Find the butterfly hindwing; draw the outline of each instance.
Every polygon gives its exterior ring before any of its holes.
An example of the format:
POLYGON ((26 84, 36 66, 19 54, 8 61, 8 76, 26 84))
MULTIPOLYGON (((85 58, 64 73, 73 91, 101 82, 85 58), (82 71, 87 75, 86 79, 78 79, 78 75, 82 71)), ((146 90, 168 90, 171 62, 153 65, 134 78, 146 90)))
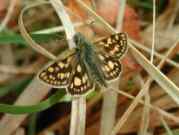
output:
POLYGON ((93 81, 90 79, 92 78, 90 78, 84 63, 79 60, 75 65, 72 71, 72 77, 71 75, 69 86, 67 87, 68 91, 71 95, 80 95, 86 93, 88 91, 93 89, 94 87, 93 81))
POLYGON ((69 82, 69 78, 71 74, 72 70, 72 61, 73 57, 71 56, 66 58, 65 58, 61 60, 57 60, 57 61, 49 65, 40 72, 38 76, 39 76, 40 80, 41 80, 46 83, 53 86, 54 87, 58 88, 67 86, 69 82))
POLYGON ((119 58, 126 52, 127 48, 127 37, 125 33, 117 33, 119 34, 114 34, 97 42, 94 44, 105 52, 112 56, 119 58))
POLYGON ((118 59, 116 59, 116 58, 109 55, 105 53, 99 53, 98 56, 100 60, 101 64, 101 68, 104 74, 105 78, 107 81, 111 81, 116 79, 120 76, 121 70, 121 65, 118 59))

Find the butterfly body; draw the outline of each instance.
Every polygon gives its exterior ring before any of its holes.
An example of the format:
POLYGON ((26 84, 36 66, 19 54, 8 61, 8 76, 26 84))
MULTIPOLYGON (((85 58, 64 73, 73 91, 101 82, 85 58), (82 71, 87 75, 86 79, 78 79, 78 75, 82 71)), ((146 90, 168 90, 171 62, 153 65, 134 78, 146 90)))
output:
POLYGON ((79 95, 84 94, 90 90, 94 89, 96 84, 99 84, 101 86, 107 87, 110 81, 117 79, 120 75, 121 71, 121 65, 118 59, 127 51, 127 46, 126 35, 122 33, 116 34, 102 40, 94 44, 87 40, 84 36, 78 33, 74 36, 74 40, 77 46, 74 53, 65 58, 60 59, 44 68, 38 75, 41 80, 46 83, 56 88, 67 88, 67 91, 72 95, 79 95))
POLYGON ((91 76, 91 78, 92 78, 102 86, 108 87, 107 86, 107 84, 105 79, 104 74, 101 69, 99 65, 100 63, 100 62, 99 58, 98 58, 94 48, 93 49, 93 44, 84 38, 84 36, 79 33, 78 33, 75 38, 76 39, 77 47, 80 51, 79 52, 81 56, 81 60, 85 62, 84 63, 87 69, 91 76))

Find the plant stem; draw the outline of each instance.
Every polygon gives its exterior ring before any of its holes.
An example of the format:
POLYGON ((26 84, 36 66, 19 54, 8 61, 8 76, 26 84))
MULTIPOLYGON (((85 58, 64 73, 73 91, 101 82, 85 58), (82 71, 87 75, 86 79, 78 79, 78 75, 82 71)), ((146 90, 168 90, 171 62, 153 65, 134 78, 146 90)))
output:
POLYGON ((163 116, 160 116, 160 119, 167 133, 167 135, 174 135, 172 132, 172 131, 165 120, 164 120, 163 116))
POLYGON ((116 110, 118 98, 118 93, 114 92, 116 91, 111 91, 109 88, 107 91, 103 93, 103 102, 102 106, 101 121, 100 134, 103 135, 109 135, 111 132, 115 123, 116 117, 116 110))
POLYGON ((79 112, 79 116, 78 114, 79 122, 80 123, 79 126, 77 135, 85 135, 85 131, 86 119, 86 98, 82 96, 78 99, 79 105, 79 110, 78 108, 79 112))
POLYGON ((73 99, 72 103, 71 112, 72 112, 71 115, 70 130, 70 135, 77 135, 77 130, 78 116, 78 100, 77 99, 73 99))
POLYGON ((74 98, 72 104, 72 108, 71 112, 72 112, 71 116, 70 131, 70 135, 84 135, 85 133, 85 128, 86 120, 85 122, 86 116, 86 101, 85 97, 81 96, 82 97, 74 98))

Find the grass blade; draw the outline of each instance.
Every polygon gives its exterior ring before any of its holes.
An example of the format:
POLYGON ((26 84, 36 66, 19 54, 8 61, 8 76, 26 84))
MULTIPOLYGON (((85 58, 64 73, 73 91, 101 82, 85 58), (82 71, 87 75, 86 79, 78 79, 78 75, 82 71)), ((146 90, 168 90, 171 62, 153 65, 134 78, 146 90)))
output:
POLYGON ((167 133, 167 135, 174 135, 166 122, 162 116, 160 117, 162 118, 160 118, 163 125, 167 133))
POLYGON ((172 98, 178 105, 179 103, 179 88, 167 77, 156 67, 152 64, 140 53, 139 54, 138 50, 134 47, 132 45, 131 43, 132 52, 138 62, 150 75, 157 83, 158 81, 158 83, 172 98))
POLYGON ((60 91, 58 91, 53 95, 47 99, 35 105, 12 105, 4 104, 0 104, 0 112, 12 114, 19 114, 32 113, 42 111, 47 109, 53 105, 59 102, 60 99, 65 95, 64 91, 58 90, 60 91))

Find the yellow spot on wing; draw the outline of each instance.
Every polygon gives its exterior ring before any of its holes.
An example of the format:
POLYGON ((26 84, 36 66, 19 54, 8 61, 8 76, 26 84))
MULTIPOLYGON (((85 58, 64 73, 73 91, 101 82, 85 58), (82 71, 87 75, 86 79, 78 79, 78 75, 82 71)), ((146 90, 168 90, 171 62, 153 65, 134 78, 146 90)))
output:
POLYGON ((99 58, 102 60, 104 60, 104 56, 100 55, 99 54, 99 58))
POLYGON ((112 44, 112 41, 110 37, 109 39, 108 37, 107 44, 112 44))
POLYGON ((117 45, 114 47, 115 52, 116 51, 119 51, 119 49, 117 45))
POLYGON ((99 45, 105 45, 105 43, 103 42, 99 42, 99 45))
POLYGON ((86 83, 87 81, 87 79, 84 75, 82 79, 83 83, 86 83))
POLYGON ((57 76, 59 79, 64 79, 65 75, 64 73, 58 73, 57 76))
POLYGON ((48 70, 50 73, 54 72, 54 68, 53 67, 49 67, 48 70))
POLYGON ((74 85, 76 86, 80 86, 81 84, 81 79, 77 77, 75 77, 74 80, 74 85))
POLYGON ((119 36, 117 35, 115 35, 115 39, 118 40, 119 40, 119 36))
POLYGON ((82 70, 80 65, 77 66, 77 71, 80 73, 82 70))
POLYGON ((110 70, 110 69, 106 64, 105 69, 108 73, 110 70))
POLYGON ((63 73, 61 73, 61 78, 62 80, 65 76, 65 74, 63 73))
POLYGON ((61 69, 62 68, 66 65, 64 63, 60 62, 59 61, 58 65, 61 69))
POLYGON ((49 75, 49 78, 53 80, 55 80, 55 77, 51 75, 49 75))
POLYGON ((109 61, 108 64, 111 69, 115 68, 114 67, 114 63, 111 61, 109 61))
POLYGON ((58 72, 57 77, 60 78, 61 74, 60 72, 59 74, 58 72))
POLYGON ((67 74, 66 72, 66 77, 69 78, 70 76, 70 72, 68 72, 67 74))

